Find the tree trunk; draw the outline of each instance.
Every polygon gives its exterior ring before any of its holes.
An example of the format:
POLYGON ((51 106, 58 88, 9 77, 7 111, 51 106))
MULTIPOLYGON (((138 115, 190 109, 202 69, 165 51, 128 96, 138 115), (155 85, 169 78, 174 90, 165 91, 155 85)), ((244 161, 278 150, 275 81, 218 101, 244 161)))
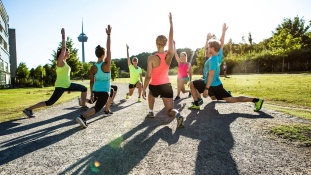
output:
POLYGON ((289 61, 288 63, 288 73, 289 71, 289 61))
POLYGON ((283 58, 283 62, 282 71, 284 74, 284 55, 283 58))
POLYGON ((273 72, 273 62, 272 64, 272 74, 273 72))

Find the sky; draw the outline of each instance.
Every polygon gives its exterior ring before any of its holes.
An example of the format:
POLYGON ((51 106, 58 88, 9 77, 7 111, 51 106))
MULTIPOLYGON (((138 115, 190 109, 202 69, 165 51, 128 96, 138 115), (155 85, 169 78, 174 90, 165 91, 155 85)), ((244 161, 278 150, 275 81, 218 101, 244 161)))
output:
POLYGON ((158 35, 164 35, 168 37, 170 28, 168 14, 172 13, 174 36, 176 43, 176 48, 190 48, 194 50, 198 48, 202 48, 205 44, 207 33, 215 34, 218 39, 221 35, 223 22, 229 27, 226 33, 225 44, 231 38, 235 44, 242 42, 242 35, 247 40, 249 31, 252 34, 253 42, 258 43, 267 38, 272 37, 271 32, 282 22, 284 18, 293 18, 298 15, 301 19, 304 15, 307 25, 311 19, 311 11, 307 8, 311 6, 311 0, 236 0, 217 0, 212 1, 208 0, 115 0, 52 0, 1 0, 9 16, 9 28, 16 28, 17 54, 17 63, 25 62, 29 69, 35 68, 39 65, 46 65, 52 57, 53 50, 56 50, 61 40, 61 28, 65 28, 66 35, 73 39, 75 49, 79 49, 78 54, 79 59, 82 61, 82 45, 77 38, 82 31, 82 17, 84 25, 84 33, 88 36, 88 40, 85 44, 85 62, 97 61, 95 54, 95 47, 99 45, 106 47, 107 35, 105 31, 109 23, 112 27, 111 38, 111 50, 112 58, 126 58, 126 42, 129 46, 129 51, 130 55, 136 55, 143 52, 152 52, 156 51, 156 47, 155 40, 158 35))

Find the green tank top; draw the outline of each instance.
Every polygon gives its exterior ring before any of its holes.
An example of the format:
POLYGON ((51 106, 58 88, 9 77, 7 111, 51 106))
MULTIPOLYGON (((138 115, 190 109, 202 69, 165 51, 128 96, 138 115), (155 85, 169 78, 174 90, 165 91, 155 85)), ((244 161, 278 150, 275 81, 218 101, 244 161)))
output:
POLYGON ((57 74, 57 78, 55 83, 55 87, 69 88, 71 83, 70 80, 70 73, 71 69, 67 63, 65 61, 65 65, 62 67, 57 67, 56 72, 57 74))

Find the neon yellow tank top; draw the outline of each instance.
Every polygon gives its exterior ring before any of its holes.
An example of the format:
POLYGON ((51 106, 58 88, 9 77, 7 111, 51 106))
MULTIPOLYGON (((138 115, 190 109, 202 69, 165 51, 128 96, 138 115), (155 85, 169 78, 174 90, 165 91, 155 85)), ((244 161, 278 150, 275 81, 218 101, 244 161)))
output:
POLYGON ((69 88, 71 83, 70 80, 70 73, 71 69, 67 63, 65 61, 65 65, 62 67, 57 67, 56 72, 57 74, 57 78, 55 83, 55 87, 69 88))

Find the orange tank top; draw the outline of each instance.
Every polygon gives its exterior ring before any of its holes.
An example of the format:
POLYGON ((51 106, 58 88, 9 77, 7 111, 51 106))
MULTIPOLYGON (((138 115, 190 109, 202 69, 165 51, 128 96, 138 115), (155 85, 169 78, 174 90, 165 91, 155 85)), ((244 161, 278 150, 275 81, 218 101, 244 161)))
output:
POLYGON ((153 68, 152 71, 151 76, 151 80, 150 84, 153 85, 160 85, 164 84, 171 83, 168 74, 169 67, 166 63, 165 60, 167 53, 161 54, 157 53, 154 55, 157 55, 160 59, 160 64, 157 68, 153 68))

